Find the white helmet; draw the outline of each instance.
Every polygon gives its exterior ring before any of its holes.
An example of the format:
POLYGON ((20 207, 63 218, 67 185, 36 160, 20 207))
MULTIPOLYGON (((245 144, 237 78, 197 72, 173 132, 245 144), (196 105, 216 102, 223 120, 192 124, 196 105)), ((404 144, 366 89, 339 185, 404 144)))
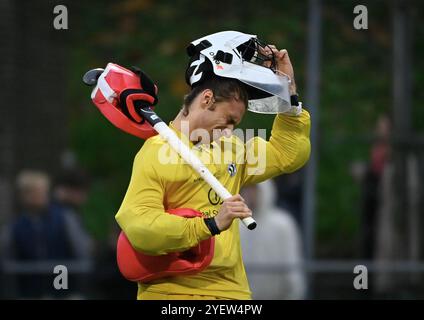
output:
POLYGON ((285 75, 277 72, 275 59, 274 55, 268 56, 264 54, 264 50, 267 45, 258 40, 256 35, 252 35, 234 31, 223 31, 206 36, 191 42, 187 49, 187 53, 191 58, 186 71, 186 81, 192 88, 214 75, 221 77, 236 79, 242 82, 246 85, 249 97, 248 111, 263 113, 276 113, 285 112, 291 108, 289 89, 288 88, 290 79, 285 75), (264 64, 268 61, 269 67, 264 64))

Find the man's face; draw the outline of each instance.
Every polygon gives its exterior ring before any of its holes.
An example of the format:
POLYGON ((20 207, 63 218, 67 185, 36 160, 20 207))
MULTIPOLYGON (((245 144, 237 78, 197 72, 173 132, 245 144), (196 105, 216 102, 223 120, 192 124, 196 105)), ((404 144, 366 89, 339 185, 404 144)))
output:
POLYGON ((48 206, 49 198, 49 188, 47 184, 41 183, 36 183, 26 190, 22 192, 22 200, 23 206, 31 212, 35 213, 46 208, 48 206))
MULTIPOLYGON (((212 107, 206 108, 202 111, 200 121, 200 127, 208 132, 211 142, 217 140, 222 136, 231 136, 233 130, 241 121, 246 109, 246 107, 243 101, 236 99, 226 100, 228 101, 216 102, 212 107)), ((202 138, 202 143, 206 143, 209 141, 204 141, 204 138, 202 138)))

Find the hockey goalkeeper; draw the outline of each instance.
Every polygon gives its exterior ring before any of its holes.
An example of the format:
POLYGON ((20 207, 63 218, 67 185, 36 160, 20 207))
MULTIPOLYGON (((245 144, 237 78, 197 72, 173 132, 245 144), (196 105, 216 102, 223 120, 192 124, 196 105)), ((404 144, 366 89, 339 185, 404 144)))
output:
MULTIPOLYGON (((253 215, 238 191, 245 185, 255 184, 278 175, 295 171, 305 164, 310 154, 310 116, 298 100, 293 68, 287 51, 262 43, 254 36, 232 31, 227 31, 207 36, 192 42, 188 49, 190 59, 186 72, 186 80, 192 90, 185 97, 182 109, 169 125, 184 143, 189 146, 213 174, 234 196, 223 201, 197 173, 169 149, 165 141, 158 135, 148 138, 134 160, 132 175, 126 195, 116 216, 117 221, 134 249, 148 256, 159 256, 170 266, 166 273, 157 276, 152 269, 153 280, 138 282, 138 299, 252 299, 243 264, 239 236, 239 220, 253 215), (269 141, 257 136, 245 142, 231 133, 248 110, 261 113, 276 113, 269 141), (203 255, 200 245, 209 245, 209 258, 207 266, 190 265, 183 271, 171 270, 176 262, 187 263, 187 257, 183 253, 203 255), (229 50, 229 44, 233 44, 233 50, 229 50)), ((151 99, 157 102, 156 91, 150 90, 151 99)))

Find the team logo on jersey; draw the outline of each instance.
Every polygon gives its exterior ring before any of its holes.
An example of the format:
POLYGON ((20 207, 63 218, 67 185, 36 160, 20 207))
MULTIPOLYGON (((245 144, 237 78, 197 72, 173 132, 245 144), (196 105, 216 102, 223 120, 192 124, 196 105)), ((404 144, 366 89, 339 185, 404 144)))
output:
POLYGON ((213 205, 220 205, 224 202, 223 201, 218 195, 211 187, 208 192, 208 198, 209 202, 213 205))
POLYGON ((230 174, 231 178, 232 177, 236 174, 237 171, 236 166, 234 163, 230 163, 232 164, 229 164, 227 169, 229 174, 230 174))

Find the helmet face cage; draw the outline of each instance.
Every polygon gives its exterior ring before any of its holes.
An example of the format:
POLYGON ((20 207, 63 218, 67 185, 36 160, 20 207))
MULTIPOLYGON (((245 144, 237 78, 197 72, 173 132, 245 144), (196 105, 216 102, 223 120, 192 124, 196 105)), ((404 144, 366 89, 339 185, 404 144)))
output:
POLYGON ((262 41, 256 38, 251 38, 249 41, 237 47, 238 51, 241 53, 243 61, 245 61, 264 67, 271 69, 275 74, 277 65, 275 55, 272 50, 270 46, 262 41))

